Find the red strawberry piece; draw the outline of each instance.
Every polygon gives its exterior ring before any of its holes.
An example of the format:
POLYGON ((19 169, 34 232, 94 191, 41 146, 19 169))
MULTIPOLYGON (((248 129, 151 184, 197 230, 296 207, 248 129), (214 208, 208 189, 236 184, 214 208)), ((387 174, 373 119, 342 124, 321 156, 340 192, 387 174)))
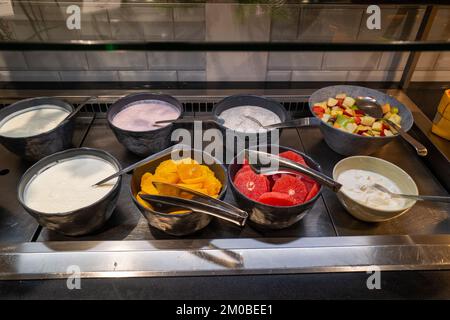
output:
POLYGON ((307 166, 307 165, 303 157, 300 155, 292 151, 286 151, 281 153, 280 152, 279 156, 287 159, 307 166))
POLYGON ((256 200, 265 192, 269 191, 269 182, 266 176, 256 174, 251 170, 246 170, 235 176, 234 183, 239 191, 251 199, 256 200))
POLYGON ((304 202, 306 202, 310 200, 318 193, 319 189, 319 185, 318 183, 314 183, 314 184, 306 197, 304 202))
POLYGON ((344 99, 337 99, 337 101, 338 101, 336 105, 340 107, 342 106, 344 99))
POLYGON ((317 106, 319 105, 313 107, 313 112, 317 115, 325 113, 325 109, 321 106, 317 106))
POLYGON ((267 192, 263 194, 258 198, 258 202, 274 206, 291 206, 295 205, 295 200, 287 194, 278 192, 267 192))
POLYGON ((354 114, 360 116, 364 116, 365 114, 365 112, 361 110, 358 109, 353 111, 356 113, 354 114))
POLYGON ((354 118, 356 124, 359 125, 361 122, 361 118, 357 116, 354 118))
POLYGON ((287 194, 295 200, 295 204, 303 203, 308 193, 306 185, 304 184, 302 180, 292 176, 288 175, 282 175, 282 177, 276 181, 272 189, 275 192, 279 192, 287 194))

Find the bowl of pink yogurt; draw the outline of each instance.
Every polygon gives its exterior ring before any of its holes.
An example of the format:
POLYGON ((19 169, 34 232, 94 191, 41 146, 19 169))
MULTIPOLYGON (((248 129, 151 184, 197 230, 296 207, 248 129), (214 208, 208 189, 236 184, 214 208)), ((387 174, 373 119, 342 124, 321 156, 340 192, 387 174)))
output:
POLYGON ((176 120, 182 115, 183 109, 182 104, 172 96, 146 93, 138 93, 123 97, 115 102, 108 110, 107 119, 110 127, 121 144, 125 146, 128 150, 140 156, 147 156, 167 148, 173 144, 170 139, 173 128, 172 122, 162 123, 156 123, 159 121, 176 120))

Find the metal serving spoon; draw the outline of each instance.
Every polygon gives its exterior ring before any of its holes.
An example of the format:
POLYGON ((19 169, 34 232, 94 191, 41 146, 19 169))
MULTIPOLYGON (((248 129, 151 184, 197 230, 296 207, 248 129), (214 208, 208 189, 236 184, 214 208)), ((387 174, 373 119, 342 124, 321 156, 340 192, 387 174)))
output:
POLYGON ((421 201, 422 201, 445 202, 450 203, 450 197, 446 196, 436 196, 414 195, 400 194, 394 193, 392 192, 383 186, 379 184, 374 184, 367 187, 372 187, 380 191, 388 194, 392 197, 399 198, 404 198, 421 201))
POLYGON ((82 102, 78 107, 65 118, 60 122, 62 123, 69 120, 75 116, 87 103, 97 98, 96 96, 92 96, 82 102))
POLYGON ((166 155, 169 150, 171 152, 176 150, 176 146, 173 146, 154 154, 147 157, 123 169, 111 175, 92 185, 93 187, 101 185, 113 179, 133 170, 138 167, 147 163, 164 155, 166 155))
POLYGON ((258 174, 269 175, 284 173, 297 174, 301 173, 310 177, 317 181, 320 184, 325 186, 329 188, 335 192, 337 192, 341 189, 342 185, 333 179, 322 173, 318 171, 290 160, 267 153, 259 151, 246 149, 245 152, 247 159, 251 159, 247 157, 252 153, 257 157, 259 157, 254 159, 258 159, 260 157, 265 157, 278 163, 278 167, 274 168, 260 163, 255 163, 249 160, 249 164, 252 170, 258 174))
POLYGON ((168 123, 178 123, 176 124, 185 123, 192 123, 195 121, 212 122, 219 125, 223 125, 225 121, 219 117, 216 121, 216 119, 208 115, 201 117, 203 116, 190 117, 186 117, 175 119, 169 119, 156 121, 153 123, 157 126, 162 126, 167 124, 168 123))
POLYGON ((286 128, 292 128, 310 126, 319 126, 321 122, 321 120, 315 117, 303 118, 296 119, 270 125, 264 125, 257 119, 251 116, 245 115, 244 116, 244 117, 254 122, 264 129, 268 130, 286 128))
POLYGON ((416 151, 419 156, 426 156, 428 152, 425 146, 424 146, 405 131, 399 126, 393 122, 387 119, 383 119, 383 113, 381 105, 377 101, 377 100, 371 97, 360 97, 355 98, 355 103, 358 108, 363 111, 368 115, 377 119, 381 120, 385 122, 392 128, 397 131, 402 138, 415 148, 416 151))

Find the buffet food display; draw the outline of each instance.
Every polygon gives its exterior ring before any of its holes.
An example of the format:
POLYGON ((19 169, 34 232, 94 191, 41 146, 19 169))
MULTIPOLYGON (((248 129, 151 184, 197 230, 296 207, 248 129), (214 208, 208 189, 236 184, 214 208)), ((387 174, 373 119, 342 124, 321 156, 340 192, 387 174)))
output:
MULTIPOLYGON (((211 216, 175 204, 172 210, 161 212, 145 199, 147 195, 192 200, 192 193, 202 195, 207 199, 222 199, 229 187, 239 208, 247 212, 250 223, 256 227, 279 229, 286 228, 300 221, 314 205, 321 194, 323 186, 305 172, 281 171, 266 175, 256 172, 246 156, 242 158, 242 150, 234 151, 234 159, 229 163, 222 163, 203 150, 190 149, 190 156, 173 160, 170 135, 177 127, 178 119, 183 118, 183 107, 174 97, 142 93, 124 97, 115 102, 108 111, 108 122, 118 141, 130 151, 148 160, 134 171, 130 184, 131 198, 151 226, 173 235, 183 236, 205 228, 211 220, 211 216)), ((80 235, 96 232, 112 214, 120 190, 121 176, 95 187, 95 183, 119 171, 121 167, 116 159, 102 150, 88 149, 71 149, 67 142, 73 132, 73 124, 62 121, 74 110, 69 104, 49 98, 36 98, 11 105, 0 112, 0 141, 9 149, 25 159, 39 160, 25 173, 19 185, 18 197, 21 204, 43 226, 68 235, 80 235), (51 136, 51 144, 42 144, 39 151, 32 154, 9 139, 30 139, 57 131, 61 126, 65 134, 51 136)), ((383 160, 366 156, 390 141, 397 134, 383 119, 387 119, 408 131, 412 125, 412 114, 406 107, 374 90, 359 87, 337 86, 322 89, 312 95, 309 101, 312 115, 321 119, 321 128, 325 140, 332 150, 343 155, 356 154, 360 156, 346 158, 337 164, 333 172, 333 179, 342 186, 337 195, 343 206, 357 219, 372 222, 386 221, 407 212, 416 202, 394 196, 373 187, 376 183, 394 193, 419 194, 414 181, 403 170, 383 160), (382 104, 383 120, 369 116, 355 104, 355 98, 369 90, 382 104)), ((251 134, 267 131, 264 127, 289 120, 289 115, 279 103, 257 96, 232 96, 224 99, 215 106, 212 114, 219 130, 230 130, 251 134)), ((282 146, 272 146, 278 156, 321 172, 320 164, 304 153, 282 146)), ((30 140, 22 143, 30 148, 30 140)))

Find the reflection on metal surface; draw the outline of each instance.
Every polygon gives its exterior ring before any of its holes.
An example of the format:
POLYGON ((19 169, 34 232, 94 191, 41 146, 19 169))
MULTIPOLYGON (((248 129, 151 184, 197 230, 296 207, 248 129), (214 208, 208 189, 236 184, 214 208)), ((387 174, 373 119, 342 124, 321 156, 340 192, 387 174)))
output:
POLYGON ((90 242, 28 243, 20 245, 0 248, 0 279, 47 279, 67 277, 67 266, 76 265, 80 267, 82 277, 95 278, 128 277, 181 276, 248 274, 271 274, 345 272, 364 272, 369 266, 376 265, 382 270, 450 270, 450 236, 368 236, 366 237, 332 237, 293 239, 290 243, 282 242, 277 239, 264 239, 265 243, 251 239, 195 240, 154 241, 90 242), (186 249, 187 244, 191 249, 186 249))

